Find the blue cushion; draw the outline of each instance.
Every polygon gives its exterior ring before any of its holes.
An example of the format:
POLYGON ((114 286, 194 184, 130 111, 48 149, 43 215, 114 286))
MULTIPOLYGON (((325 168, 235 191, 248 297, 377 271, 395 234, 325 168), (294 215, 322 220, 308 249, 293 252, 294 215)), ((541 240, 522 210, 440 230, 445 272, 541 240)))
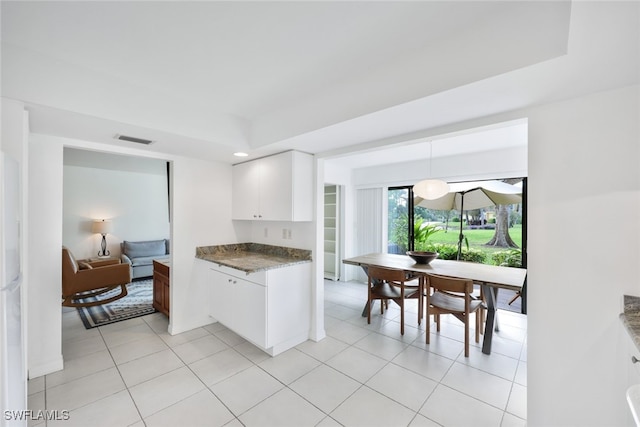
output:
POLYGON ((135 267, 150 265, 153 263, 153 260, 166 260, 170 258, 168 258, 156 256, 151 256, 147 257, 137 257, 132 259, 132 266, 135 267))
POLYGON ((124 253, 130 258, 144 257, 164 255, 166 254, 165 240, 144 241, 140 242, 136 242, 124 241, 124 253))

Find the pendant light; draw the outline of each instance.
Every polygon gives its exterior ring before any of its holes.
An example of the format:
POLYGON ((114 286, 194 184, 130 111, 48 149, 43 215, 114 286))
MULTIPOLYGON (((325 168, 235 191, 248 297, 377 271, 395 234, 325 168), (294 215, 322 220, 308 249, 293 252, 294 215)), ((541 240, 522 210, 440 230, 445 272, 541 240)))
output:
MULTIPOLYGON (((430 178, 419 182, 413 186, 413 194, 423 199, 432 200, 442 197, 449 192, 449 186, 447 182, 440 180, 430 178)), ((429 177, 432 175, 432 144, 429 140, 430 153, 429 158, 429 177)))

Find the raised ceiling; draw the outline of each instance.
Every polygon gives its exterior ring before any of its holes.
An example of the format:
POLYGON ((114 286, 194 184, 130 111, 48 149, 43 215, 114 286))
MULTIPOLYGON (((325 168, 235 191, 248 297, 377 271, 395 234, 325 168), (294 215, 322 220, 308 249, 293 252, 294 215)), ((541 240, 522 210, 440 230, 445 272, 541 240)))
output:
POLYGON ((608 87, 637 83, 638 60, 627 53, 637 46, 637 4, 588 2, 573 4, 567 1, 373 2, 23 2, 2 1, 2 96, 25 102, 31 114, 31 131, 123 146, 132 145, 112 139, 115 133, 156 140, 147 150, 233 162, 232 151, 245 150, 253 157, 293 148, 318 153, 355 147, 373 140, 392 137, 608 87), (599 78, 573 74, 582 70, 599 78), (603 58, 609 64, 601 73, 603 58), (602 20, 603 11, 612 16, 602 20))

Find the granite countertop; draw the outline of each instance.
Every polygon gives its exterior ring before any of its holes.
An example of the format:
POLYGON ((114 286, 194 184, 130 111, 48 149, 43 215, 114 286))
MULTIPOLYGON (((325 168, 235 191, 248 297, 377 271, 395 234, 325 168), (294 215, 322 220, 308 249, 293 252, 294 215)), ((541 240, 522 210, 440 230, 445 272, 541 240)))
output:
POLYGON ((640 297, 624 295, 624 311, 620 314, 620 318, 625 326, 629 334, 640 351, 640 297))
POLYGON ((299 249, 253 243, 240 243, 234 244, 196 247, 196 258, 243 271, 248 274, 277 268, 281 268, 296 264, 307 263, 312 261, 310 250, 299 249))

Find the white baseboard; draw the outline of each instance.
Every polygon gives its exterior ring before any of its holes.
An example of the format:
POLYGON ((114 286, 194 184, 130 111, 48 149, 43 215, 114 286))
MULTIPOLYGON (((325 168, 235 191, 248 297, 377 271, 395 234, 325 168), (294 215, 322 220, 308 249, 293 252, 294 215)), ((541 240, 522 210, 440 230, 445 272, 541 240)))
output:
POLYGON ((54 360, 47 361, 39 363, 32 363, 28 368, 28 378, 31 379, 35 378, 55 372, 62 370, 64 367, 64 363, 62 355, 61 355, 54 360))
POLYGON ((315 342, 316 342, 320 341, 326 337, 326 333, 324 328, 317 330, 312 328, 310 332, 309 339, 315 342))
POLYGON ((199 319, 199 321, 193 322, 189 324, 182 323, 179 327, 176 327, 173 322, 170 321, 168 328, 168 332, 170 335, 174 335, 189 331, 197 328, 209 325, 216 322, 216 320, 207 315, 204 319, 199 319))

